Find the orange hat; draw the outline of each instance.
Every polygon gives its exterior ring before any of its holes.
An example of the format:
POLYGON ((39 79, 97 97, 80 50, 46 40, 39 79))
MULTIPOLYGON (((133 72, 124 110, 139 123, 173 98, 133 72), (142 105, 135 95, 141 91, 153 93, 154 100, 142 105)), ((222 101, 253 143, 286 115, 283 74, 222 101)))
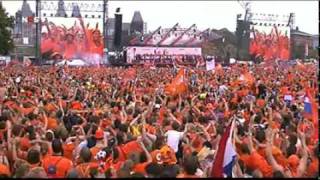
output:
POLYGON ((162 158, 161 155, 161 151, 160 150, 156 150, 152 152, 151 151, 152 161, 159 164, 163 164, 162 158))
POLYGON ((162 161, 166 164, 175 164, 177 163, 177 159, 176 158, 175 153, 172 148, 167 145, 163 146, 160 150, 162 161))
POLYGON ((98 129, 95 134, 95 138, 98 139, 103 139, 104 135, 104 131, 100 129, 98 129))
POLYGON ((297 167, 299 164, 300 159, 299 158, 297 155, 291 155, 288 159, 288 163, 291 168, 297 168, 297 167))

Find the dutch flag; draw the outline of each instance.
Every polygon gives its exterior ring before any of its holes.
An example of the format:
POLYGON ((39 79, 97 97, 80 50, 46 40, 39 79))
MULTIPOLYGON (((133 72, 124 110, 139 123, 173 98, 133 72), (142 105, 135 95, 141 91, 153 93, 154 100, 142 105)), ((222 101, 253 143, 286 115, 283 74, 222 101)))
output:
POLYGON ((307 114, 311 115, 312 113, 312 107, 310 99, 308 96, 308 94, 307 94, 304 99, 304 112, 307 114))
POLYGON ((235 163, 235 159, 237 154, 233 146, 232 141, 232 137, 234 125, 234 119, 231 124, 226 128, 226 130, 222 136, 221 140, 220 140, 218 149, 215 160, 213 163, 212 170, 212 177, 232 177, 232 170, 235 163))
POLYGON ((306 94, 304 98, 304 115, 306 118, 313 119, 311 120, 315 123, 317 123, 318 119, 318 106, 311 94, 309 90, 306 90, 306 94))

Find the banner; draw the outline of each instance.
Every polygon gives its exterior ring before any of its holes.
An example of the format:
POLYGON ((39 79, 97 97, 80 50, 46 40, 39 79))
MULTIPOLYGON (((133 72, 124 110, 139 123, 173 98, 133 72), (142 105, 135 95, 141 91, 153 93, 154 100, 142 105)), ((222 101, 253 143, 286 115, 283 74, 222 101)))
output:
POLYGON ((189 47, 146 47, 130 46, 132 47, 127 47, 127 62, 129 63, 133 63, 135 59, 138 59, 151 60, 151 61, 159 59, 166 59, 174 57, 175 58, 179 58, 179 56, 201 56, 202 54, 201 48, 189 47))
POLYGON ((211 59, 213 60, 207 60, 206 63, 206 70, 209 71, 216 69, 215 68, 215 59, 211 59))

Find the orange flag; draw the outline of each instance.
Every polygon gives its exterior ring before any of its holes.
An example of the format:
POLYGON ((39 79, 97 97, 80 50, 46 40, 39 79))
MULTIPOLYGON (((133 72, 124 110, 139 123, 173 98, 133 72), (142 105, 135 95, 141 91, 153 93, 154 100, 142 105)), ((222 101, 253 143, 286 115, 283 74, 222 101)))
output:
POLYGON ((253 84, 255 80, 251 73, 247 72, 244 74, 244 79, 248 84, 252 85, 253 84))
POLYGON ((165 88, 165 92, 169 94, 174 96, 175 95, 181 94, 187 91, 187 85, 185 81, 184 69, 180 69, 178 73, 171 83, 166 86, 165 88))

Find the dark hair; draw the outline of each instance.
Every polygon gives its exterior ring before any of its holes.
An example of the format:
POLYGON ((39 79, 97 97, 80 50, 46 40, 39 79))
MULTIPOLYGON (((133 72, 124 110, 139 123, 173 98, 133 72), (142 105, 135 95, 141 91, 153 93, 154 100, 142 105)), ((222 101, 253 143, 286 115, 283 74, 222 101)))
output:
POLYGON ((117 129, 120 127, 121 123, 122 122, 118 119, 117 118, 114 122, 114 126, 116 130, 117 129))
POLYGON ((80 156, 83 161, 86 162, 90 162, 92 157, 92 155, 90 149, 87 147, 83 147, 80 152, 80 156))
POLYGON ((265 141, 265 131, 261 129, 259 129, 256 133, 255 139, 256 138, 260 143, 264 143, 262 142, 265 141))
POLYGON ((132 174, 131 174, 130 178, 144 178, 145 176, 141 173, 136 172, 132 174))
POLYGON ((184 159, 183 163, 183 167, 186 173, 190 175, 194 175, 196 173, 198 166, 198 160, 196 156, 189 156, 191 155, 187 156, 184 159))
POLYGON ((52 149, 54 153, 63 153, 62 143, 61 143, 60 139, 54 139, 52 142, 52 149))
POLYGON ((143 163, 147 161, 147 157, 145 153, 143 152, 139 154, 141 155, 139 156, 140 158, 140 163, 143 163))
POLYGON ((210 149, 212 149, 212 145, 209 141, 205 141, 203 144, 203 148, 205 146, 210 149))
POLYGON ((167 165, 163 167, 163 170, 160 176, 161 177, 167 177, 176 178, 176 177, 179 172, 179 167, 176 165, 167 165))
POLYGON ((54 138, 54 134, 51 132, 46 132, 45 136, 47 141, 52 142, 54 138))
POLYGON ((284 178, 284 174, 280 171, 274 171, 273 173, 273 177, 276 178, 284 178))
POLYGON ((207 123, 208 121, 208 119, 204 116, 200 116, 199 119, 199 123, 203 124, 201 123, 207 123))
POLYGON ((174 130, 178 131, 180 127, 179 123, 175 122, 173 122, 172 125, 173 130, 174 130))
POLYGON ((288 148, 287 149, 286 154, 287 152, 286 156, 289 157, 294 154, 296 154, 296 152, 297 150, 295 145, 290 144, 288 148))
POLYGON ((163 169, 162 170, 162 166, 156 163, 152 162, 153 163, 149 163, 146 167, 145 169, 147 174, 150 176, 156 177, 160 177, 159 176, 161 173, 163 169))
POLYGON ((250 150, 247 144, 246 143, 242 143, 244 144, 241 144, 241 149, 242 153, 246 154, 250 154, 250 150))
POLYGON ((116 137, 118 145, 125 143, 124 142, 124 136, 123 138, 124 134, 125 133, 119 132, 116 134, 116 137))
POLYGON ((121 132, 127 133, 128 129, 128 125, 124 124, 120 124, 118 127, 120 131, 123 131, 121 132))
POLYGON ((112 150, 112 159, 114 160, 118 159, 119 155, 119 151, 118 151, 117 147, 114 147, 112 150))
POLYGON ((294 133, 290 133, 289 136, 289 140, 288 138, 290 145, 296 145, 297 141, 297 137, 294 133))
POLYGON ((39 163, 40 161, 40 153, 39 151, 34 149, 30 149, 27 154, 27 159, 28 163, 33 164, 39 163))

